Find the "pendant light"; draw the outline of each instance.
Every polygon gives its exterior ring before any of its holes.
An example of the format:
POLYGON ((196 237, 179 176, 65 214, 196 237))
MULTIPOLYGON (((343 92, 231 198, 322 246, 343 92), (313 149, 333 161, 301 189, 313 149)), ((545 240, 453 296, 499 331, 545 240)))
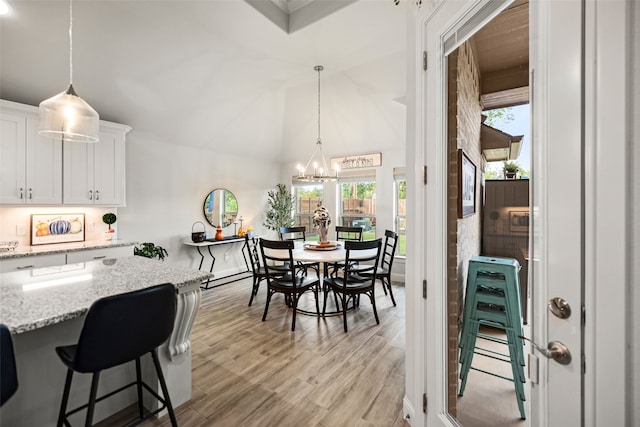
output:
POLYGON ((324 67, 319 65, 314 67, 314 70, 318 72, 318 136, 315 148, 305 167, 299 164, 297 167, 298 173, 296 180, 306 182, 327 182, 336 181, 338 178, 338 169, 337 167, 332 175, 331 173, 331 169, 328 168, 327 163, 322 150, 322 143, 320 135, 320 73, 324 67), (310 166, 313 166, 313 173, 306 174, 310 166))
POLYGON ((99 115, 90 105, 77 95, 73 87, 73 38, 72 31, 73 25, 72 0, 70 0, 69 23, 69 53, 70 83, 66 91, 41 102, 39 106, 40 120, 39 133, 53 138, 60 137, 65 141, 94 142, 99 141, 99 115))

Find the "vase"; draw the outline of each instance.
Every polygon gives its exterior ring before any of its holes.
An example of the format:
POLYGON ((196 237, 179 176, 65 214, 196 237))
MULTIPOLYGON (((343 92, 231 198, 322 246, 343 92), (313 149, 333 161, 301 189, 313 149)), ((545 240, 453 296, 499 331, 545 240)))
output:
POLYGON ((319 242, 322 243, 328 243, 328 228, 324 226, 319 226, 321 227, 318 227, 319 238, 319 242))

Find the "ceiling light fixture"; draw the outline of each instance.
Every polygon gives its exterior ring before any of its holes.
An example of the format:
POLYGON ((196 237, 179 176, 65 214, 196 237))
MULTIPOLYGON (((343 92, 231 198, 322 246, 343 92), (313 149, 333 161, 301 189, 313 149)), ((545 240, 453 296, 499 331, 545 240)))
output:
POLYGON ((72 0, 70 0, 69 25, 69 52, 70 74, 70 83, 67 90, 40 103, 39 107, 40 117, 39 133, 51 137, 62 137, 65 141, 94 142, 99 141, 99 115, 90 105, 77 95, 73 87, 73 40, 72 31, 73 25, 72 0))
POLYGON ((320 73, 323 69, 323 66, 319 65, 314 67, 314 70, 318 72, 318 136, 315 148, 305 167, 299 164, 297 167, 298 171, 297 180, 305 182, 327 182, 336 181, 338 178, 338 169, 337 165, 334 174, 330 174, 331 169, 327 165, 322 148, 322 143, 320 135, 320 73), (313 174, 307 174, 306 172, 311 164, 313 167, 313 174), (315 158, 318 154, 319 159, 315 158))

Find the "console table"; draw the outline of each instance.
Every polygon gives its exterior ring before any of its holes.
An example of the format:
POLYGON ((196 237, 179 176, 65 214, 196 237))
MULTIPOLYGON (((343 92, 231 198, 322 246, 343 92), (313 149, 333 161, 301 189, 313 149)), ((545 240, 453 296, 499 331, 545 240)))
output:
POLYGON ((246 278, 247 274, 251 274, 252 272, 247 259, 247 253, 245 253, 245 248, 248 250, 245 238, 236 236, 224 237, 222 240, 209 239, 196 243, 189 240, 184 242, 185 245, 195 247, 201 257, 199 265, 199 269, 201 270, 205 259, 205 254, 202 249, 206 247, 208 254, 211 258, 211 262, 209 272, 213 274, 213 270, 216 259, 211 250, 213 246, 237 243, 243 243, 240 248, 245 264, 245 270, 232 274, 218 278, 207 278, 201 286, 201 290, 208 290, 208 289, 224 285, 246 278))

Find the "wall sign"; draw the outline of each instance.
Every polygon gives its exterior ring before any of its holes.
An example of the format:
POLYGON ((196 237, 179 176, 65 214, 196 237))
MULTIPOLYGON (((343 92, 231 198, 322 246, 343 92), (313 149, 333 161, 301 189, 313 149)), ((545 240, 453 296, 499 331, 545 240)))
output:
POLYGON ((333 170, 337 166, 340 170, 344 170, 376 167, 381 165, 381 153, 373 153, 371 154, 366 154, 341 157, 332 157, 330 160, 330 166, 333 170))

